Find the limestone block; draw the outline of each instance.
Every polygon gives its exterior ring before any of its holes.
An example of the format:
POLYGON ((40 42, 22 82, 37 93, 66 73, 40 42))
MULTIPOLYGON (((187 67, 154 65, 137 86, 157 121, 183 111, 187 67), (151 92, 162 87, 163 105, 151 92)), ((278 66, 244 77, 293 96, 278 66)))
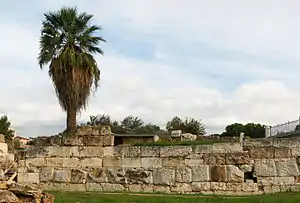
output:
POLYGON ((82 142, 84 146, 104 146, 104 136, 97 135, 99 136, 85 135, 87 136, 82 136, 82 142))
POLYGON ((103 147, 101 146, 79 146, 78 149, 78 153, 79 151, 78 156, 81 157, 103 157, 104 152, 103 151, 103 147))
POLYGON ((225 162, 226 158, 225 160, 225 154, 206 154, 203 156, 204 164, 213 165, 225 165, 226 161, 225 162))
POLYGON ((200 165, 202 166, 198 166, 192 169, 192 181, 195 182, 201 182, 210 181, 209 165, 200 165))
POLYGON ((198 192, 207 191, 211 190, 211 186, 210 182, 192 182, 192 191, 194 192, 198 192))
POLYGON ((152 184, 153 182, 153 176, 152 171, 150 171, 142 169, 129 168, 125 170, 126 182, 130 184, 152 184))
POLYGON ((43 162, 43 166, 52 167, 63 167, 64 159, 65 158, 60 158, 48 157, 50 158, 45 158, 43 162))
POLYGON ((250 160, 251 160, 248 152, 241 152, 237 153, 232 153, 226 154, 226 164, 229 165, 237 165, 250 164, 250 160))
POLYGON ((106 147, 103 147, 103 155, 104 157, 108 157, 115 156, 114 151, 115 151, 115 147, 111 147, 110 146, 106 147))
POLYGON ((109 168, 105 169, 105 175, 107 178, 107 182, 110 183, 118 183, 123 184, 127 183, 127 179, 126 177, 124 168, 109 168))
POLYGON ((241 171, 246 172, 251 172, 253 169, 253 165, 240 165, 239 167, 241 171))
POLYGON ((153 186, 151 185, 147 185, 133 184, 134 185, 129 185, 128 188, 130 192, 134 192, 138 193, 143 192, 152 193, 153 191, 153 186))
POLYGON ((100 158, 93 157, 91 158, 83 158, 81 161, 81 167, 84 168, 101 168, 102 166, 102 159, 100 158))
POLYGON ((264 194, 271 194, 280 192, 280 186, 274 185, 267 185, 269 186, 264 186, 263 189, 264 194))
POLYGON ((36 184, 40 183, 39 178, 39 173, 18 173, 17 178, 17 182, 20 183, 28 183, 26 184, 32 183, 36 183, 36 184))
POLYGON ((44 148, 44 150, 47 152, 41 156, 51 157, 75 157, 79 155, 78 151, 78 147, 76 146, 49 146, 44 148))
MULTIPOLYGON (((90 168, 88 171, 87 178, 87 182, 96 183, 103 183, 108 182, 108 179, 106 171, 104 168, 90 168)), ((124 175, 124 172, 123 173, 124 175)))
POLYGON ((238 183, 234 182, 236 183, 226 183, 226 191, 231 191, 238 192, 242 191, 242 189, 243 183, 238 183))
POLYGON ((296 146, 291 147, 291 156, 295 157, 300 156, 300 145, 296 146))
POLYGON ((227 180, 227 167, 222 165, 214 165, 216 166, 212 166, 210 172, 212 181, 221 182, 226 182, 227 180))
POLYGON ((0 152, 4 153, 2 154, 7 154, 8 152, 8 147, 7 143, 4 143, 0 142, 0 152))
POLYGON ((188 183, 192 182, 192 170, 189 168, 180 168, 176 169, 176 171, 175 178, 176 182, 181 183, 188 183))
POLYGON ((107 192, 119 192, 126 191, 126 189, 123 185, 119 184, 102 183, 101 183, 102 191, 107 192))
POLYGON ((140 146, 126 146, 125 149, 125 157, 140 157, 141 155, 141 150, 140 146))
POLYGON ((174 185, 170 187, 171 192, 180 193, 178 194, 183 194, 188 192, 192 192, 192 188, 191 184, 185 183, 175 183, 174 185))
POLYGON ((248 149, 250 157, 256 159, 261 159, 265 158, 267 159, 274 158, 274 147, 270 146, 266 146, 256 147, 253 146, 248 149))
POLYGON ((143 157, 145 158, 141 158, 141 167, 146 168, 150 168, 148 169, 154 168, 158 168, 162 167, 162 159, 158 157, 143 157))
POLYGON ((160 150, 160 157, 183 157, 187 156, 192 153, 192 147, 190 146, 168 146, 166 147, 161 147, 160 150))
POLYGON ((193 147, 193 149, 194 153, 199 154, 213 153, 212 152, 213 150, 213 146, 211 145, 197 145, 193 147))
POLYGON ((102 191, 102 187, 101 184, 97 183, 87 183, 86 186, 86 190, 89 192, 97 192, 102 191))
POLYGON ((71 174, 70 170, 66 169, 57 169, 55 170, 54 171, 54 182, 57 183, 68 183, 70 182, 71 174))
POLYGON ((239 152, 243 152, 243 151, 242 147, 240 143, 217 143, 212 145, 212 153, 230 153, 239 152))
POLYGON ((300 185, 299 184, 295 184, 297 185, 290 186, 290 191, 293 192, 300 192, 300 185))
POLYGON ((244 182, 244 172, 240 170, 237 166, 229 165, 227 167, 227 181, 229 182, 233 182, 240 183, 244 182))
POLYGON ((39 174, 40 182, 52 182, 54 178, 54 168, 52 167, 43 167, 40 172, 39 174))
POLYGON ((277 172, 275 164, 275 161, 272 159, 259 159, 261 160, 256 160, 254 166, 254 172, 257 176, 264 177, 272 177, 277 176, 277 172))
POLYGON ((62 166, 68 168, 75 168, 80 167, 81 163, 81 162, 82 161, 77 158, 62 158, 62 166))
POLYGON ((71 136, 63 136, 62 139, 62 144, 66 146, 80 146, 84 145, 83 142, 83 138, 80 136, 75 135, 71 136))
POLYGON ((274 158, 288 158, 292 156, 291 151, 291 149, 287 147, 275 147, 274 150, 274 158))
POLYGON ((122 165, 122 160, 120 158, 116 157, 104 157, 102 163, 104 168, 105 167, 121 167, 122 165))
POLYGON ((43 158, 29 158, 31 159, 26 159, 26 166, 31 167, 41 167, 45 166, 45 159, 43 158))
POLYGON ((154 146, 142 146, 141 149, 141 156, 144 157, 159 157, 160 155, 160 147, 154 146))
POLYGON ((278 185, 294 185, 295 181, 294 177, 258 177, 257 182, 259 186, 278 185))
POLYGON ((185 159, 184 163, 186 167, 190 167, 191 168, 199 166, 204 164, 204 160, 202 159, 185 159))
POLYGON ((67 191, 76 192, 86 192, 86 185, 84 184, 68 184, 67 187, 67 191))
POLYGON ((153 173, 153 183, 156 185, 172 185, 175 181, 175 170, 169 169, 162 168, 155 170, 153 173))
POLYGON ((103 146, 114 146, 114 136, 108 135, 104 135, 106 136, 102 136, 103 140, 103 146))
POLYGON ((211 190, 214 191, 225 191, 226 189, 226 183, 224 182, 211 182, 211 190))
POLYGON ((87 176, 87 172, 79 169, 71 169, 71 183, 78 184, 85 184, 86 182, 87 176))
POLYGON ((49 153, 47 149, 49 147, 41 146, 38 147, 34 146, 30 146, 27 150, 25 156, 27 158, 43 157, 47 156, 48 154, 49 153))
POLYGON ((170 193, 170 187, 168 186, 162 186, 157 185, 153 186, 153 192, 166 193, 170 193))
POLYGON ((253 192, 258 191, 258 187, 257 183, 251 182, 246 182, 242 184, 242 191, 247 192, 253 192))
POLYGON ((134 158, 126 157, 122 159, 122 167, 129 168, 138 168, 142 167, 141 160, 141 158, 134 158))
POLYGON ((178 158, 164 158, 163 157, 162 162, 163 167, 172 168, 184 167, 185 162, 184 159, 178 158))
POLYGON ((296 162, 295 158, 291 158, 293 159, 279 159, 275 160, 276 169, 277 169, 278 176, 295 176, 295 177, 300 175, 299 172, 298 166, 296 162))

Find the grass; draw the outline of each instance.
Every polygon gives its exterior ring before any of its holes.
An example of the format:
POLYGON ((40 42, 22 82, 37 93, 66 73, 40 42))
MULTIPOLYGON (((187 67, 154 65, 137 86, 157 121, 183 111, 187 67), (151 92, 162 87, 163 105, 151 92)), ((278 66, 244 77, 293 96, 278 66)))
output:
POLYGON ((177 141, 173 142, 169 141, 161 141, 155 142, 143 143, 135 144, 135 146, 182 146, 199 145, 211 145, 217 143, 223 143, 228 141, 220 140, 196 140, 194 141, 177 141))
POLYGON ((57 192, 52 192, 55 196, 55 203, 296 203, 300 202, 300 193, 282 193, 270 195, 255 196, 237 197, 206 196, 190 195, 159 195, 151 194, 153 195, 141 194, 135 194, 137 195, 129 194, 120 194, 86 193, 75 193, 67 192, 69 193, 57 192))

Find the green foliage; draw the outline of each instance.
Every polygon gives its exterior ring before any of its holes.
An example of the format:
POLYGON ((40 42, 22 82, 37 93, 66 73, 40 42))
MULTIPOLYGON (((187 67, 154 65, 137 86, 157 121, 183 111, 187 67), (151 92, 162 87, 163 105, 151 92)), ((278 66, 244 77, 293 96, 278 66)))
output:
POLYGON ((226 125, 225 132, 222 133, 222 136, 231 136, 229 137, 236 136, 240 136, 240 132, 244 132, 244 136, 246 136, 252 138, 261 138, 265 136, 265 130, 264 125, 252 123, 249 123, 245 125, 239 123, 235 123, 227 126, 226 125))
POLYGON ((172 120, 167 122, 166 128, 169 133, 174 130, 180 130, 184 133, 189 133, 199 135, 203 135, 206 133, 206 129, 204 124, 200 121, 202 120, 197 120, 193 118, 187 118, 183 121, 180 117, 175 116, 172 120))
POLYGON ((11 143, 13 139, 14 135, 14 131, 9 127, 11 127, 11 123, 8 118, 7 116, 2 116, 0 119, 0 134, 3 134, 5 136, 5 140, 7 143, 11 143))

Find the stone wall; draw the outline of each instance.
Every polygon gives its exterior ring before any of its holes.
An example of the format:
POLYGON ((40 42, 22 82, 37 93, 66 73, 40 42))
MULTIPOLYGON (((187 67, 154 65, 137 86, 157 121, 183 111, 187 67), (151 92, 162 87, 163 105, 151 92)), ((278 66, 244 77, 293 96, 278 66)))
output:
POLYGON ((237 143, 222 143, 211 145, 185 146, 152 147, 146 146, 139 147, 135 146, 120 146, 116 147, 108 146, 61 146, 33 147, 29 149, 23 160, 19 161, 18 174, 18 183, 38 184, 44 190, 91 191, 110 191, 119 192, 123 191, 138 192, 194 193, 211 194, 232 194, 236 195, 253 194, 287 191, 300 191, 300 184, 299 161, 300 151, 286 146, 275 146, 271 145, 261 146, 249 143, 243 147, 237 143))

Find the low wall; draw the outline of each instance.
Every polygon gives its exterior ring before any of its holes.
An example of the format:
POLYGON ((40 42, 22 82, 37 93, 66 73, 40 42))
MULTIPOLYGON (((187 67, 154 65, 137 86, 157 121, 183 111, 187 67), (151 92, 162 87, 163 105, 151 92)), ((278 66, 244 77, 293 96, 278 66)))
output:
POLYGON ((132 146, 105 147, 99 146, 63 146, 33 147, 28 150, 25 157, 18 164, 18 182, 38 185, 44 190, 87 191, 106 191, 155 192, 177 193, 232 194, 257 194, 286 191, 300 191, 299 157, 300 151, 284 146, 266 146, 248 145, 243 147, 237 143, 221 143, 212 145, 155 147, 143 146, 142 147, 132 146))

